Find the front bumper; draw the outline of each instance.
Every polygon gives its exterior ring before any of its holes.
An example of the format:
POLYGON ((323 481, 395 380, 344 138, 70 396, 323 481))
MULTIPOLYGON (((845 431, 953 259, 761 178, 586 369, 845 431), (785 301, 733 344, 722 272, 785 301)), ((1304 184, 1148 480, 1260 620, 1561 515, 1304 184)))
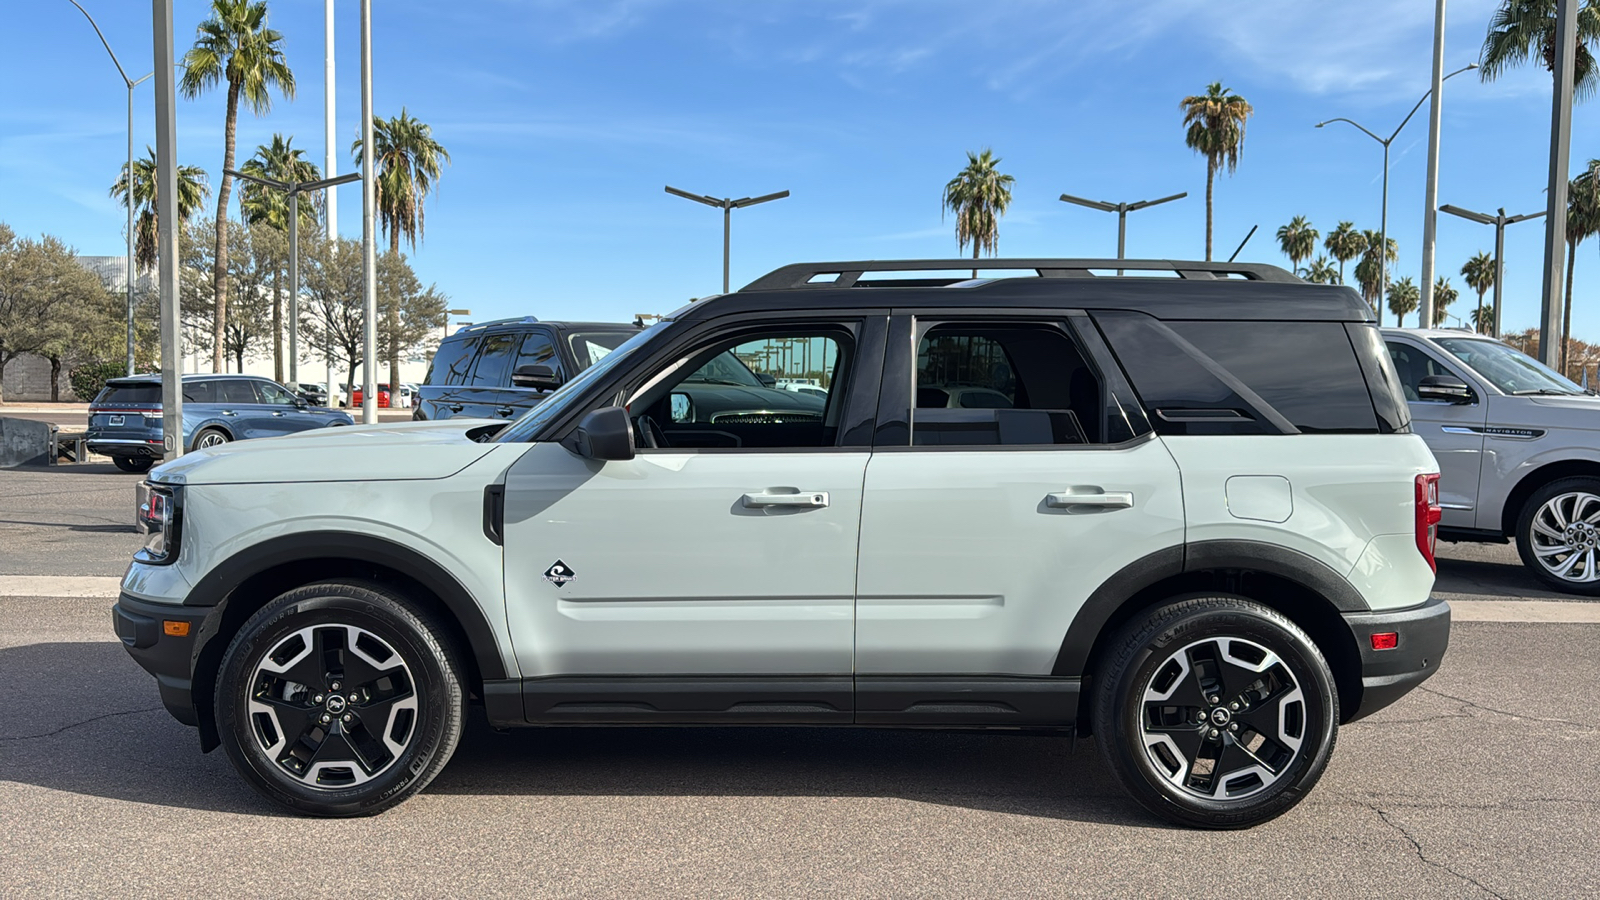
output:
POLYGON ((1343 617, 1350 628, 1361 657, 1362 694, 1361 703, 1351 720, 1365 717, 1391 704, 1419 685, 1436 671, 1448 646, 1450 625, 1450 607, 1443 599, 1431 598, 1422 605, 1399 610, 1375 612, 1347 613, 1343 617), (1398 634, 1397 645, 1392 649, 1374 650, 1371 635, 1389 632, 1398 634))
POLYGON ((124 592, 112 609, 114 630, 134 660, 156 678, 161 699, 165 707, 178 721, 191 726, 199 724, 191 692, 194 651, 205 619, 212 609, 143 601, 124 592), (178 630, 185 630, 183 635, 172 634, 178 630), (186 623, 187 629, 175 627, 186 623))

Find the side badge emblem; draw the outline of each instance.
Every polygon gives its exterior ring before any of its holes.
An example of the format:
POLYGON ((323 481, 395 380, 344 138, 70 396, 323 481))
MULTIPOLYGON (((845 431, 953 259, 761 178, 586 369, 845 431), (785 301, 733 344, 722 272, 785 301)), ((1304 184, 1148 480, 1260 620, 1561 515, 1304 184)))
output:
POLYGON ((562 587, 567 583, 574 580, 576 576, 572 569, 560 560, 558 560, 545 571, 543 577, 558 588, 562 587))

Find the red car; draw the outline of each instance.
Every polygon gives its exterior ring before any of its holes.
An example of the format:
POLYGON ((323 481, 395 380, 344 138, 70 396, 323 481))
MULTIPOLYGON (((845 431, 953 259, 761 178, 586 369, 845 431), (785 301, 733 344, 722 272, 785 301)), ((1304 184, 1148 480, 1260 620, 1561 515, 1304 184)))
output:
MULTIPOLYGON (((390 389, 388 384, 377 384, 376 388, 377 394, 376 407, 381 408, 390 408, 390 389)), ((362 406, 364 387, 353 387, 351 393, 350 408, 356 408, 362 406)))

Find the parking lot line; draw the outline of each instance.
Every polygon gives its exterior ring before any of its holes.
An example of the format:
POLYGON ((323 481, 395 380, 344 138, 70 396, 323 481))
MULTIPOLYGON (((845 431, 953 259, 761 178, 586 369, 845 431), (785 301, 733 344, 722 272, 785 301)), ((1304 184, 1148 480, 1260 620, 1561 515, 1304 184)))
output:
POLYGON ((115 599, 119 593, 120 577, 110 576, 56 576, 0 575, 0 597, 43 597, 91 599, 98 598, 115 599))

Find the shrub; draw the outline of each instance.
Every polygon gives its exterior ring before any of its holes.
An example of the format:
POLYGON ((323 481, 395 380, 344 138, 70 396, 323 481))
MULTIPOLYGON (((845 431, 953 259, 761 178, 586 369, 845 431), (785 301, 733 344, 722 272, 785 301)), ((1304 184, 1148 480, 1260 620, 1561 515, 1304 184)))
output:
POLYGON ((70 370, 69 376, 73 392, 81 400, 87 402, 92 401, 103 388, 108 379, 120 377, 126 374, 126 364, 122 362, 95 362, 77 366, 70 370))

